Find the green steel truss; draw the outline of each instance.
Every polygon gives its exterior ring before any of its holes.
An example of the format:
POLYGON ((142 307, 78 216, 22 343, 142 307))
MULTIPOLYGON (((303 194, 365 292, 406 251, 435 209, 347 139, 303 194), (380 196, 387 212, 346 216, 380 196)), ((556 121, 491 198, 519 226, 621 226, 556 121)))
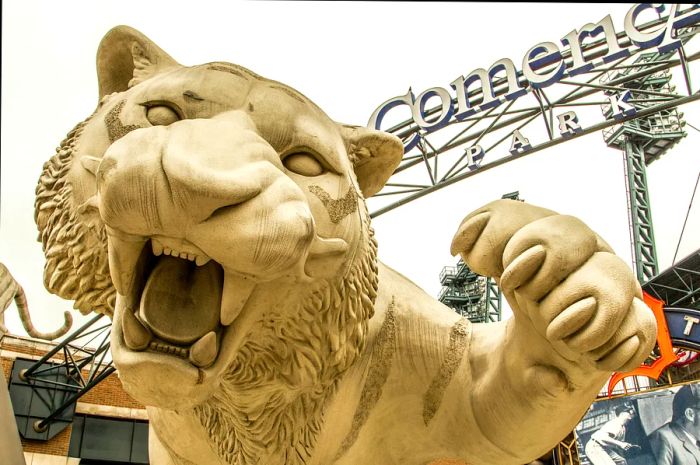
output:
POLYGON ((453 309, 461 315, 476 323, 496 322, 501 320, 501 293, 492 278, 485 277, 474 273, 460 258, 456 266, 445 266, 440 275, 440 281, 443 286, 438 296, 438 300, 453 309))
POLYGON ((644 152, 640 144, 628 141, 625 145, 624 155, 625 165, 625 175, 627 184, 628 212, 630 224, 630 232, 632 237, 633 261, 638 280, 643 283, 647 282, 658 274, 658 265, 656 252, 652 219, 644 158, 644 152))

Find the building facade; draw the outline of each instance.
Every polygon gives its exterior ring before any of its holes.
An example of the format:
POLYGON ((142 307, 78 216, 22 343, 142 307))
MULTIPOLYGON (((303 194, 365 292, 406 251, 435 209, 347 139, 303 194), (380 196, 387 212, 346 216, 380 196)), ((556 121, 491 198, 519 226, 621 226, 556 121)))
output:
MULTIPOLYGON (((35 382, 29 383, 22 380, 21 371, 32 365, 54 348, 54 344, 13 335, 5 335, 0 341, 0 361, 11 400, 26 465, 127 464, 148 464, 148 421, 145 407, 137 402, 125 392, 116 372, 109 375, 63 412, 43 431, 36 431, 35 424, 57 407, 76 389, 69 386, 64 389, 58 384, 35 382)), ((64 362, 65 352, 58 352, 39 368, 60 383, 61 369, 50 369, 64 362)), ((83 375, 88 376, 86 366, 83 375)))

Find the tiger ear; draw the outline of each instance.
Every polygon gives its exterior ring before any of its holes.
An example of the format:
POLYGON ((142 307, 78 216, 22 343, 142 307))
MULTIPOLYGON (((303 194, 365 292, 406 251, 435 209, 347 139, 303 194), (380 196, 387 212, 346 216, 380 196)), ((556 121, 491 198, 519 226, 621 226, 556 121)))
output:
POLYGON ((99 85, 99 94, 100 100, 106 95, 116 92, 121 92, 151 77, 168 69, 181 66, 175 60, 139 31, 127 26, 117 26, 109 31, 104 37, 100 43, 97 54, 97 70, 99 85))
POLYGON ((402 159, 404 151, 403 144, 399 138, 388 133, 357 126, 342 125, 341 130, 347 149, 350 160, 353 164, 358 183, 364 197, 368 198, 380 191, 399 164, 402 159))

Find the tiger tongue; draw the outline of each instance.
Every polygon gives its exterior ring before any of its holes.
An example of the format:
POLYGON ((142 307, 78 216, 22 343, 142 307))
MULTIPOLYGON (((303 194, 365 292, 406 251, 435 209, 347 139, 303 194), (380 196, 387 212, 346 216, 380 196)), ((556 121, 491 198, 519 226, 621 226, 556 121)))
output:
POLYGON ((139 315, 157 337, 165 341, 177 344, 191 344, 218 327, 223 283, 223 269, 213 261, 201 266, 186 260, 169 256, 160 256, 158 262, 148 278, 141 297, 139 315))

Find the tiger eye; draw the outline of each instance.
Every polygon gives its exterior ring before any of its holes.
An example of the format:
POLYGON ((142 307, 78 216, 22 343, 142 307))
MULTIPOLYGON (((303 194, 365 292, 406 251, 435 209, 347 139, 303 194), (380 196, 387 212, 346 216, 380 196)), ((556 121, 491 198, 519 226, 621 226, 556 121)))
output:
POLYGON ((311 177, 323 174, 326 171, 319 161, 312 155, 308 153, 295 153, 288 156, 283 159, 283 164, 288 170, 301 175, 311 177))
POLYGON ((166 126, 180 120, 179 115, 171 108, 165 105, 156 105, 148 108, 146 114, 148 121, 153 125, 164 125, 166 126))

